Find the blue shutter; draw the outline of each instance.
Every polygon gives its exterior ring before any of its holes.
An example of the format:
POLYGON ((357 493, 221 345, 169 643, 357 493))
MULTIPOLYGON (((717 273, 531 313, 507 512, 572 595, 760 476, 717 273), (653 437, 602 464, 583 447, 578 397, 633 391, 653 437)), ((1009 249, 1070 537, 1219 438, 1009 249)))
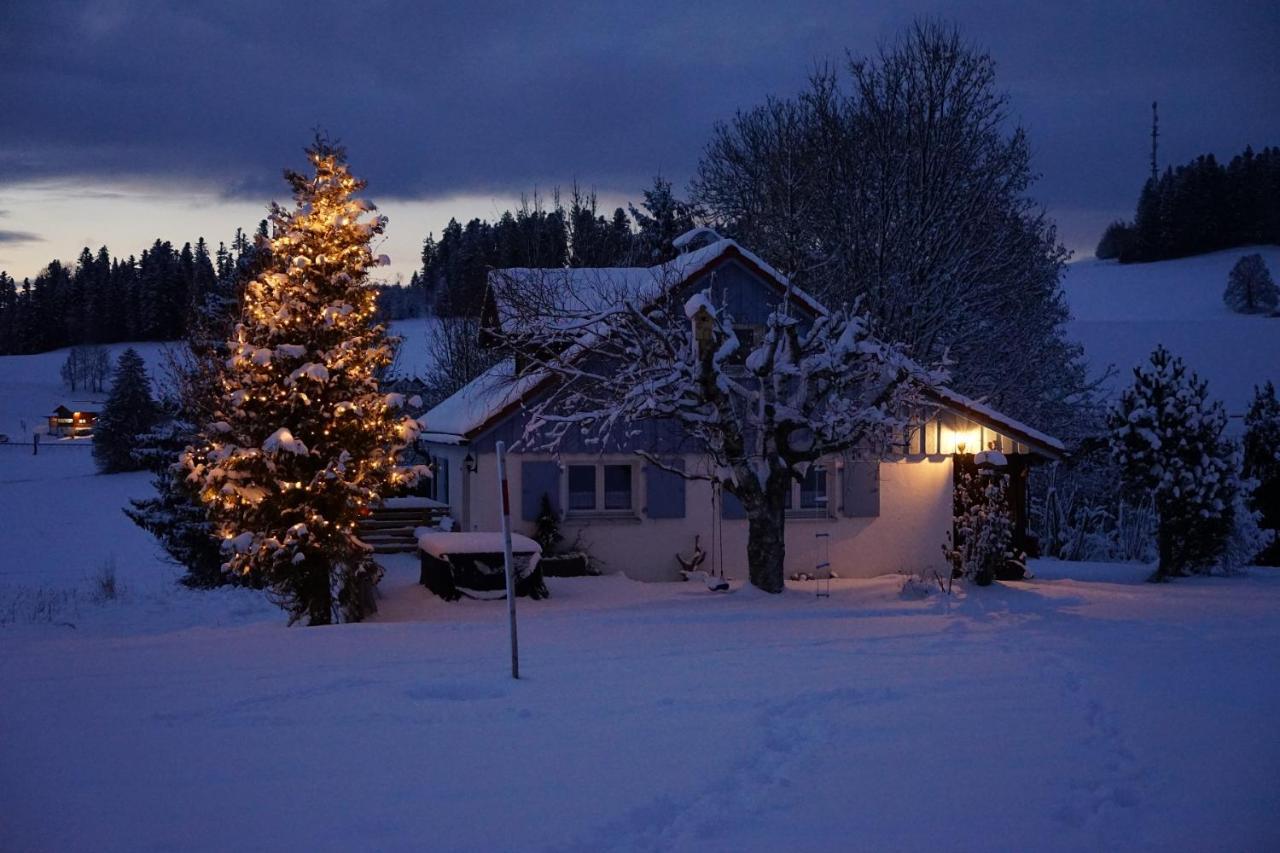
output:
POLYGON ((521 461, 521 518, 525 521, 535 521, 538 515, 543 494, 548 494, 554 513, 561 515, 559 482, 560 470, 559 463, 554 461, 521 461))
POLYGON ((846 457, 845 463, 842 473, 842 513, 847 517, 878 517, 880 513, 879 459, 857 459, 846 457))
POLYGON ((722 489, 721 491, 722 519, 737 520, 747 518, 747 514, 743 505, 737 497, 722 489))
MULTIPOLYGON (((686 513, 686 482, 684 477, 649 463, 645 468, 646 508, 647 517, 655 519, 685 518, 686 513)), ((682 458, 664 461, 671 467, 683 472, 684 466, 682 458)))

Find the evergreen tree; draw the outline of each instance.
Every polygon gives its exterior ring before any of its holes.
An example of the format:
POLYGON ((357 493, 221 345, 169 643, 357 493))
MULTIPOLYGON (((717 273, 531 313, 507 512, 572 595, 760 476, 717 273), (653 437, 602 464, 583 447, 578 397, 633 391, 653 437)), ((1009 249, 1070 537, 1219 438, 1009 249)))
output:
POLYGON ((166 351, 167 386, 175 391, 162 420, 148 433, 140 437, 134 452, 135 460, 155 473, 153 497, 131 500, 131 507, 124 511, 135 523, 155 536, 171 559, 187 568, 182 582, 191 587, 208 588, 226 583, 255 582, 256 578, 222 572, 221 544, 196 486, 188 481, 186 470, 177 461, 182 450, 200 439, 195 424, 212 422, 220 386, 220 368, 226 357, 226 340, 236 316, 237 303, 231 295, 238 292, 238 276, 250 277, 265 254, 251 248, 235 263, 228 254, 212 292, 193 310, 183 345, 166 351))
POLYGON ((99 470, 104 473, 137 470, 139 466, 132 453, 139 436, 149 431, 155 424, 158 414, 143 360, 135 350, 127 348, 117 362, 110 393, 95 426, 93 438, 93 451, 99 470))
POLYGON ((1240 258, 1231 269, 1223 300, 1234 312, 1246 314, 1267 313, 1275 312, 1280 303, 1280 293, 1269 272, 1261 255, 1254 253, 1240 258))
MULTIPOLYGON (((1122 262, 1161 260, 1262 243, 1280 243, 1280 156, 1280 148, 1269 147, 1256 154, 1250 147, 1224 167, 1212 154, 1201 155, 1186 164, 1167 168, 1162 175, 1146 180, 1137 203, 1135 218, 1118 256, 1122 262)), ((1113 222, 1103 240, 1112 236, 1113 222)))
POLYGON ((1272 532, 1272 542, 1255 559, 1258 564, 1280 566, 1280 407, 1274 385, 1268 381, 1262 388, 1256 388, 1245 421, 1245 434, 1243 442, 1243 476, 1254 484, 1250 503, 1252 508, 1261 514, 1260 527, 1272 532))
POLYGON ((171 559, 186 569, 182 583, 196 588, 209 588, 240 578, 222 572, 221 540, 216 537, 214 527, 196 489, 187 482, 185 470, 176 462, 181 452, 195 437, 196 431, 190 422, 182 420, 179 412, 170 409, 151 431, 139 436, 133 455, 138 465, 154 472, 155 496, 130 500, 130 507, 123 510, 131 520, 154 536, 171 559))
POLYGON ((696 226, 699 213, 697 205, 678 199, 674 194, 671 182, 657 175, 650 189, 643 191, 643 203, 640 209, 630 206, 630 213, 638 229, 636 240, 638 254, 637 261, 638 265, 648 266, 662 263, 675 257, 676 251, 672 244, 673 240, 696 226))
POLYGON ((374 609, 372 591, 382 572, 354 531, 361 516, 407 476, 395 466, 397 451, 416 434, 417 423, 396 413, 397 396, 380 394, 376 374, 390 363, 392 354, 383 327, 374 324, 377 290, 367 280, 368 271, 382 261, 371 254, 370 243, 386 227, 383 216, 365 217, 374 205, 354 197, 365 185, 350 174, 343 149, 319 138, 307 151, 314 174, 285 173, 297 203, 291 211, 274 204, 271 217, 272 235, 259 240, 270 253, 263 272, 246 286, 240 317, 220 379, 214 420, 202 426, 201 441, 183 452, 182 462, 210 511, 217 532, 224 541, 226 571, 263 579, 293 622, 305 618, 312 625, 359 620, 374 609))
POLYGON ((1124 222, 1114 221, 1106 229, 1095 250, 1095 256, 1101 260, 1108 260, 1117 259, 1129 251, 1129 245, 1133 238, 1133 229, 1124 222))
POLYGON ((1151 580, 1159 581, 1193 572, 1208 571, 1217 563, 1234 525, 1233 510, 1239 486, 1231 445, 1222 437, 1227 418, 1223 404, 1208 399, 1207 384, 1185 368, 1184 363, 1161 346, 1154 351, 1148 363, 1134 368, 1134 384, 1125 390, 1109 417, 1111 451, 1131 492, 1152 497, 1158 518, 1157 543, 1159 562, 1151 580))

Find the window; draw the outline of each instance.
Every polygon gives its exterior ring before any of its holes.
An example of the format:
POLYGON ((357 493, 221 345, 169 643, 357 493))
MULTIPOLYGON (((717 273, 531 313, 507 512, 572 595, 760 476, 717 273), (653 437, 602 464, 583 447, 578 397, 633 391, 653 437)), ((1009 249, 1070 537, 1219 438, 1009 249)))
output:
POLYGON ((827 517, 828 502, 827 467, 815 464, 810 466, 806 474, 797 485, 793 482, 785 495, 784 508, 789 517, 814 519, 827 517))
POLYGON ((804 510, 821 510, 827 507, 827 484, 826 469, 818 465, 811 465, 800 485, 800 508, 804 510))
POLYGON ((596 509, 596 465, 569 465, 568 470, 568 510, 573 511, 590 511, 596 509))
POLYGON ((634 508, 633 493, 634 477, 632 464, 577 464, 567 466, 568 480, 568 512, 583 514, 599 513, 613 515, 631 514, 634 508))
POLYGON ((604 510, 630 510, 632 505, 632 467, 628 465, 604 465, 603 469, 604 487, 604 510))

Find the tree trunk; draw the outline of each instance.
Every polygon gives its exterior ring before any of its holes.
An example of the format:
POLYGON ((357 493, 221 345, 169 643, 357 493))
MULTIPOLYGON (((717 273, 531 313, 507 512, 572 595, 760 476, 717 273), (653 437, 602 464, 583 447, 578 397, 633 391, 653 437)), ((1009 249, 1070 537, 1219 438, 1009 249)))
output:
POLYGON ((316 556, 308 555, 306 604, 309 626, 327 625, 333 622, 333 616, 330 583, 330 568, 326 560, 316 556))
POLYGON ((785 489, 790 487, 789 481, 784 481, 784 485, 778 488, 771 481, 758 506, 748 507, 748 548, 747 552, 750 580, 753 585, 767 592, 780 594, 785 588, 785 489))

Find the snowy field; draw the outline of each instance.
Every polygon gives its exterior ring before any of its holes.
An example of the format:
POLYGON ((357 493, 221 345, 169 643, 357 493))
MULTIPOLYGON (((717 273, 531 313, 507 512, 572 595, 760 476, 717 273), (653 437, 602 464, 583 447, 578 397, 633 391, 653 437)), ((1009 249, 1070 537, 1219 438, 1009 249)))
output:
POLYGON ((1229 271, 1242 255, 1260 252, 1274 278, 1280 279, 1280 248, 1271 246, 1229 250, 1197 257, 1144 264, 1121 265, 1113 261, 1085 260, 1070 265, 1063 285, 1075 319, 1068 325, 1069 334, 1084 345, 1091 367, 1099 373, 1109 365, 1115 365, 1118 373, 1110 385, 1113 389, 1132 380, 1132 367, 1146 360, 1157 344, 1162 343, 1208 381, 1210 395, 1224 401, 1230 415, 1243 415, 1255 386, 1269 380, 1280 384, 1280 319, 1235 314, 1227 308, 1222 299, 1229 271))
MULTIPOLYGON (((100 404, 107 396, 80 390, 72 392, 61 383, 60 370, 70 350, 62 349, 39 354, 19 356, 0 356, 0 432, 8 435, 13 442, 30 442, 32 430, 44 431, 47 416, 61 403, 71 407, 73 403, 100 404)), ((143 358, 154 385, 163 380, 164 344, 151 342, 106 344, 111 356, 112 370, 120 354, 128 347, 133 347, 143 358)))
POLYGON ((900 578, 838 582, 831 598, 816 600, 802 583, 778 598, 743 589, 725 596, 682 584, 642 585, 617 577, 550 580, 552 600, 520 603, 524 680, 508 679, 503 606, 495 602, 443 603, 418 586, 412 557, 389 558, 379 619, 362 625, 286 629, 280 613, 252 591, 188 592, 117 508, 146 487, 145 475, 94 476, 86 451, 30 454, 0 449, 0 685, 0 848, 16 850, 301 849, 617 850, 1078 849, 1265 850, 1280 846, 1280 682, 1274 660, 1280 641, 1280 577, 1275 572, 1147 586, 1144 567, 1039 563, 1040 579, 945 597, 903 598, 900 578), (121 592, 104 600, 94 581, 105 558, 114 556, 121 592))
MULTIPOLYGON (((922 598, 902 595, 902 578, 836 582, 831 599, 816 599, 804 583, 775 598, 744 588, 723 596, 684 584, 641 585, 619 577, 550 580, 551 600, 520 603, 523 681, 508 679, 504 606, 496 602, 443 603, 418 586, 412 557, 388 558, 378 619, 361 625, 287 629, 281 612, 252 591, 189 592, 120 507, 149 491, 148 474, 96 476, 86 442, 52 442, 33 457, 27 444, 0 447, 0 851, 96 851, 269 849, 610 850, 1280 850, 1280 669, 1280 571, 1148 586, 1145 566, 1038 562, 1034 581, 922 598), (111 564, 119 587, 113 598, 102 585, 111 564)), ((1186 357, 1238 411, 1254 382, 1280 373, 1280 321, 1230 316, 1219 300, 1226 271, 1238 253, 1126 269, 1093 261, 1072 266, 1067 288, 1093 362, 1136 363, 1161 338, 1186 357)), ((0 359, 0 430, 16 438, 69 396, 59 388, 60 353, 0 359)), ((393 329, 408 340, 398 373, 416 373, 430 325, 409 320, 393 329)), ((146 343, 138 348, 154 368, 162 347, 146 343)), ((1268 263, 1280 273, 1280 250, 1268 250, 1268 263)))
POLYGON ((388 331, 401 340, 396 352, 395 359, 388 371, 389 376, 393 378, 425 378, 432 365, 433 358, 429 344, 431 336, 439 321, 433 318, 420 318, 395 321, 389 324, 388 331))

